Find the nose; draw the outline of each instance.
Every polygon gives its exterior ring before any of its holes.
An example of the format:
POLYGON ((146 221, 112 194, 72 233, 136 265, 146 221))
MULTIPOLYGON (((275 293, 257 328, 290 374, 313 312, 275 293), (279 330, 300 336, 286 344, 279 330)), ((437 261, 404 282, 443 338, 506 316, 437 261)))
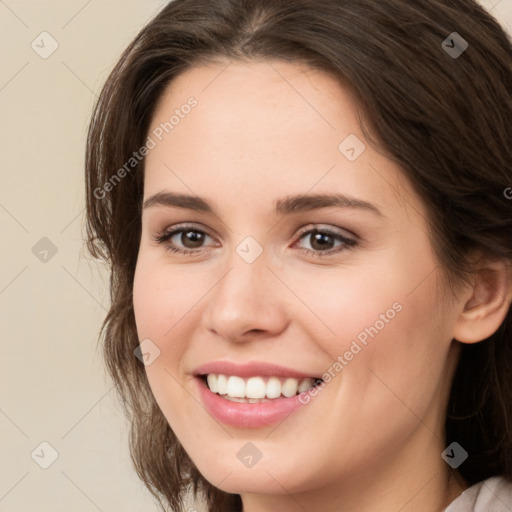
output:
POLYGON ((211 332, 230 342, 244 342, 276 336, 286 328, 288 322, 283 285, 275 275, 267 266, 266 259, 262 256, 252 263, 247 263, 235 253, 230 260, 226 272, 212 290, 202 318, 203 325, 211 332))

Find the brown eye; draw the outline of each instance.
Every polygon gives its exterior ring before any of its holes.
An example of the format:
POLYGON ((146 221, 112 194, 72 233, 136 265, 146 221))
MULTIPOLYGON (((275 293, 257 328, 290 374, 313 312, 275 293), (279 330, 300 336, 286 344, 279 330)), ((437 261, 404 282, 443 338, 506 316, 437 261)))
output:
POLYGON ((330 229, 324 228, 315 228, 302 233, 299 238, 299 240, 306 239, 309 243, 311 249, 304 249, 305 252, 316 256, 325 256, 335 254, 347 249, 351 248, 357 245, 356 241, 330 229), (336 246, 336 241, 339 244, 336 246))
POLYGON ((187 248, 192 248, 192 249, 200 247, 203 242, 206 235, 205 233, 195 230, 182 230, 179 239, 182 244, 187 248))
POLYGON ((316 250, 324 250, 329 249, 334 245, 335 241, 334 237, 332 235, 320 232, 314 232, 309 235, 309 239, 311 247, 316 250))
POLYGON ((172 230, 165 230, 164 232, 160 233, 154 238, 157 243, 165 245, 167 249, 173 252, 186 254, 199 253, 203 248, 202 244, 205 242, 205 238, 211 238, 208 234, 203 231, 191 226, 182 226, 172 230))

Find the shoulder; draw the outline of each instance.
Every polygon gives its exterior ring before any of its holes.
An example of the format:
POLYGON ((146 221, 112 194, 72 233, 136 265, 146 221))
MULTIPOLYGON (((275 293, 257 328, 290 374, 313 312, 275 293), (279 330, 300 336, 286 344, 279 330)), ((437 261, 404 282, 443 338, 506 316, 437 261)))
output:
POLYGON ((501 476, 493 476, 474 485, 468 488, 447 507, 443 512, 502 512, 512 510, 512 482, 501 476))

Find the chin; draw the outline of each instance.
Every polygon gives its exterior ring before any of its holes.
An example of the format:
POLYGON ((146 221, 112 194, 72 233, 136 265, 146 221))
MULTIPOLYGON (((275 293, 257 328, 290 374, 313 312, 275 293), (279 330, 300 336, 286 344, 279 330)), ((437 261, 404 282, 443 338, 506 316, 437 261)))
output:
POLYGON ((283 487, 276 482, 281 481, 279 477, 274 479, 266 472, 253 473, 249 471, 235 474, 234 470, 223 482, 219 484, 218 473, 216 478, 213 482, 208 479, 208 481, 226 493, 237 494, 245 494, 249 493, 260 494, 279 494, 283 493, 283 487))
MULTIPOLYGON (((244 468, 237 460, 236 463, 210 466, 196 465, 204 478, 214 486, 227 493, 238 494, 252 493, 257 494, 284 494, 283 487, 288 492, 298 492, 299 489, 303 489, 304 482, 299 481, 296 477, 297 469, 292 467, 288 469, 284 468, 277 469, 275 464, 269 463, 265 464, 261 461, 251 468, 244 468)), ((301 481, 305 475, 301 475, 301 481)))

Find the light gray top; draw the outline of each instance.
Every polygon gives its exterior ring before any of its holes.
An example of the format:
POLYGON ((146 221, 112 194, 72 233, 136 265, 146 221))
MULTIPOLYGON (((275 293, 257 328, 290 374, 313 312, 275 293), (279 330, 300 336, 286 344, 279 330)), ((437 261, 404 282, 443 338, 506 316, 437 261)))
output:
POLYGON ((493 476, 468 488, 447 507, 443 512, 512 512, 512 483, 501 476, 493 476))

